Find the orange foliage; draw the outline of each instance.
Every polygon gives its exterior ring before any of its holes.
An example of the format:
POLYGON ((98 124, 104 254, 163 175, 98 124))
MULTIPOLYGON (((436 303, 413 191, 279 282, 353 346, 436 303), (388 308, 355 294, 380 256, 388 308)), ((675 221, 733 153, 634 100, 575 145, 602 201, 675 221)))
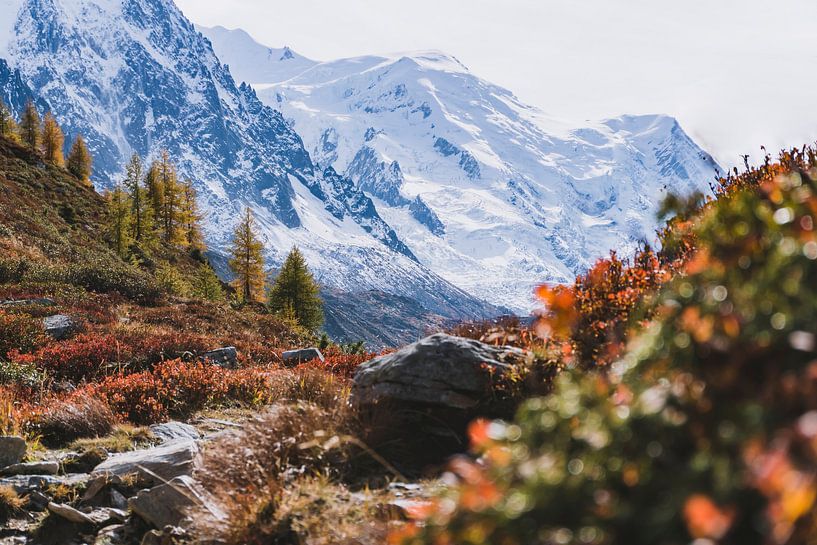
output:
POLYGON ((564 343, 564 354, 572 356, 574 362, 582 367, 589 368, 605 365, 614 359, 623 347, 627 327, 633 312, 643 297, 653 292, 664 282, 669 279, 675 265, 664 262, 658 254, 648 247, 639 252, 632 262, 621 260, 614 251, 609 258, 601 260, 587 273, 578 277, 572 286, 540 286, 535 293, 546 306, 536 324, 536 331, 540 336, 564 343))

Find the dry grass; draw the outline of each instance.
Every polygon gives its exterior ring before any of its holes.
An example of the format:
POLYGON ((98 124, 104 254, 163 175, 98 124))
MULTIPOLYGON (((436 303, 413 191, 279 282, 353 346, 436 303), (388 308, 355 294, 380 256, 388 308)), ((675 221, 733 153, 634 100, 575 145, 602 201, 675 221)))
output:
POLYGON ((0 485, 0 522, 5 522, 14 515, 21 512, 24 502, 11 486, 0 485))
POLYGON ((111 432, 116 422, 116 418, 108 405, 100 399, 86 394, 80 393, 50 407, 37 417, 34 426, 41 436, 43 443, 49 446, 60 446, 72 441, 83 438, 96 438, 104 436, 111 432))
POLYGON ((127 424, 119 424, 114 427, 109 434, 101 437, 80 439, 73 442, 69 445, 69 449, 81 452, 87 452, 92 450, 101 448, 110 453, 119 453, 134 450, 148 446, 156 441, 156 439, 147 427, 138 427, 127 424))
POLYGON ((298 480, 286 488, 281 495, 276 516, 280 527, 285 528, 287 533, 296 536, 294 543, 308 543, 312 545, 382 545, 386 542, 389 529, 395 514, 387 507, 394 497, 388 490, 368 490, 356 492, 323 476, 308 476, 298 480))
POLYGON ((289 526, 278 516, 282 493, 298 476, 339 469, 349 461, 350 447, 341 438, 349 433, 350 421, 346 404, 336 404, 333 410, 312 404, 300 403, 296 405, 276 405, 252 422, 247 423, 241 431, 219 438, 205 450, 197 477, 210 494, 225 516, 219 517, 206 510, 198 510, 193 514, 196 535, 201 538, 232 544, 247 543, 267 543, 284 538, 289 526))

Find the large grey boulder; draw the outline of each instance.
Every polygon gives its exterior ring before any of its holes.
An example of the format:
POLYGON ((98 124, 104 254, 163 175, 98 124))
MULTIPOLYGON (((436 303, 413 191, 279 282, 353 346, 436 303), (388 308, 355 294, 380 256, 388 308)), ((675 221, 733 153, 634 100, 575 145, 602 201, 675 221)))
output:
POLYGON ((149 427, 151 434, 161 441, 161 443, 166 444, 179 441, 199 440, 201 436, 195 427, 188 424, 174 421, 160 424, 155 424, 149 427))
POLYGON ((20 463, 26 454, 27 448, 26 442, 22 437, 14 436, 4 436, 0 435, 0 468, 20 463))
POLYGON ((285 351, 282 355, 282 360, 285 366, 293 366, 316 359, 324 363, 325 359, 319 349, 313 347, 304 349, 285 351))
POLYGON ((220 366, 228 368, 235 368, 237 365, 237 359, 238 355, 236 347, 224 347, 204 353, 200 359, 203 361, 213 363, 220 366))
POLYGON ((157 485, 183 475, 191 475, 199 449, 195 441, 179 441, 149 449, 135 451, 113 455, 96 467, 92 473, 92 477, 103 476, 117 476, 121 478, 130 475, 137 475, 140 482, 148 484, 157 485))
POLYGON ((533 355, 517 348, 492 346, 473 340, 438 333, 391 354, 382 356, 361 365, 354 376, 351 400, 366 431, 364 439, 368 444, 390 450, 389 455, 402 463, 419 465, 438 463, 451 454, 462 451, 467 445, 466 431, 469 422, 478 417, 505 418, 512 416, 522 397, 509 387, 514 376, 533 360, 533 355))
POLYGON ((66 315, 52 315, 43 319, 43 325, 45 332, 55 340, 63 340, 70 337, 79 331, 81 325, 73 318, 66 315))
POLYGON ((180 476, 167 483, 148 490, 143 490, 127 502, 131 511, 156 528, 161 529, 167 526, 179 526, 186 517, 188 509, 195 505, 204 506, 211 510, 215 508, 207 493, 190 476, 180 476))
POLYGON ((495 396, 494 388, 500 379, 512 372, 515 368, 531 360, 532 356, 523 350, 510 347, 498 347, 477 341, 444 334, 437 334, 410 345, 398 351, 375 359, 361 365, 355 374, 352 393, 353 404, 368 405, 386 402, 401 404, 426 404, 464 410, 473 409, 492 400, 495 396))

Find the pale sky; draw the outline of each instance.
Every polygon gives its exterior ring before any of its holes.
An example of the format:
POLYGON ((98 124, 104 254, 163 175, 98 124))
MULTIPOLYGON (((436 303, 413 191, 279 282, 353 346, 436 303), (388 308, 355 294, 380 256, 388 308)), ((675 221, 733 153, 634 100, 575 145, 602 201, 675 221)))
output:
POLYGON ((513 91, 518 97, 552 115, 577 122, 629 113, 665 113, 677 117, 690 135, 727 167, 739 162, 740 152, 760 158, 760 144, 771 150, 817 141, 817 1, 808 0, 287 0, 175 0, 189 18, 200 25, 245 29, 258 41, 272 47, 289 46, 301 54, 318 60, 423 49, 438 49, 455 56, 476 75, 513 91))

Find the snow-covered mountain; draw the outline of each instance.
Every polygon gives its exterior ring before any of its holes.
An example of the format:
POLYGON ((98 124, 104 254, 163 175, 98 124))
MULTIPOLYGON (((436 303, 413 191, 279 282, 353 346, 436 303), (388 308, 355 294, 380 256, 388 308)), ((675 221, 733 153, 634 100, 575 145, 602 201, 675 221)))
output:
POLYGON ((170 0, 0 0, 0 54, 11 68, 0 72, 0 89, 12 89, 22 82, 50 106, 70 136, 83 133, 95 157, 94 182, 100 186, 114 183, 123 173, 123 163, 135 152, 152 159, 166 148, 179 164, 180 172, 195 181, 206 222, 205 233, 211 248, 224 250, 243 206, 250 206, 256 213, 271 266, 279 264, 294 243, 301 247, 319 279, 329 288, 347 293, 379 291, 396 296, 410 297, 421 311, 449 318, 481 317, 499 311, 447 282, 422 264, 379 214, 374 203, 351 180, 313 162, 299 136, 277 111, 262 104, 250 86, 236 84, 228 68, 219 61, 208 42, 170 0))
POLYGON ((266 47, 252 41, 245 32, 203 29, 220 58, 236 68, 233 76, 254 86, 263 102, 281 111, 293 124, 317 164, 344 174, 375 201, 378 210, 420 262, 461 288, 497 304, 509 304, 520 311, 531 308, 531 286, 542 281, 566 282, 614 248, 628 254, 642 240, 652 240, 656 226, 655 211, 667 192, 707 191, 718 165, 688 137, 674 119, 664 116, 625 116, 574 128, 520 102, 511 92, 476 77, 454 57, 432 51, 382 57, 374 56, 315 63, 293 54, 294 62, 279 59, 277 52, 262 61, 266 47), (238 63, 247 58, 256 59, 246 70, 238 63))

